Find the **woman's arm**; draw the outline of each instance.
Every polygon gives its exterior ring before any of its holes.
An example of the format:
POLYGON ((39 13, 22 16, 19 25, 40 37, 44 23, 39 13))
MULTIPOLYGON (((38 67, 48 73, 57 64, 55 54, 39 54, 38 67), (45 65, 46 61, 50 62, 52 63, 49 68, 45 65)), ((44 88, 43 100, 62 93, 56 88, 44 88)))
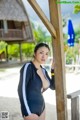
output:
POLYGON ((32 70, 31 66, 28 65, 31 63, 26 63, 28 64, 25 64, 22 68, 20 72, 20 79, 18 87, 18 92, 21 103, 22 108, 23 106, 24 112, 23 114, 25 115, 23 116, 25 120, 37 120, 39 116, 35 114, 31 113, 28 103, 27 98, 27 91, 26 91, 28 83, 32 76, 31 73, 32 75, 32 70))
POLYGON ((24 108, 24 110, 26 115, 30 115, 31 113, 28 103, 27 99, 27 95, 26 91, 28 83, 30 79, 30 74, 31 70, 29 69, 31 69, 29 64, 31 63, 28 63, 26 64, 21 68, 20 73, 20 79, 18 87, 18 94, 21 102, 21 106, 25 107, 24 108))

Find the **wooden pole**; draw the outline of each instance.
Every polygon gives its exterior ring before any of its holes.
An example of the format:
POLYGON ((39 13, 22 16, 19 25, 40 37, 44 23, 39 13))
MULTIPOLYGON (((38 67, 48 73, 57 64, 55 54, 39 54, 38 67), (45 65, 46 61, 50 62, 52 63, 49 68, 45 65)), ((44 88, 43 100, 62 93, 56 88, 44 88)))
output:
POLYGON ((6 47, 6 61, 8 62, 9 61, 8 56, 8 44, 6 47))
POLYGON ((31 5, 35 11, 41 19, 42 20, 44 24, 47 28, 51 34, 55 39, 56 36, 56 32, 54 28, 48 19, 45 15, 44 13, 36 1, 37 0, 28 0, 28 1, 31 5))
POLYGON ((22 62, 22 48, 21 43, 19 43, 19 47, 20 53, 20 62, 22 62))
MULTIPOLYGON (((56 96, 57 112, 57 120, 67 120, 67 101, 66 94, 65 79, 65 70, 64 57, 64 53, 63 38, 62 25, 61 12, 60 8, 60 4, 58 4, 57 5, 56 0, 49 0, 50 17, 51 22, 54 27, 55 28, 57 37, 55 39, 52 37, 53 54, 54 55, 55 63, 55 80, 56 92, 56 96)), ((59 1, 61 0, 57 0, 59 1)))

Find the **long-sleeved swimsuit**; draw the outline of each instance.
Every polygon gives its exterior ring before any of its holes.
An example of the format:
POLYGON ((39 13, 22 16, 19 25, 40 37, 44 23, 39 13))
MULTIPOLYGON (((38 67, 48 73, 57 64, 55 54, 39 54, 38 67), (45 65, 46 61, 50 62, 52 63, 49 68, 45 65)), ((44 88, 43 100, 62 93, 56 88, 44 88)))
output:
MULTIPOLYGON (((38 114, 36 115, 40 116, 42 112, 43 112, 45 108, 45 104, 41 89, 43 88, 43 84, 41 79, 39 75, 37 73, 37 69, 34 64, 31 61, 27 63, 23 65, 23 66, 20 71, 20 80, 18 86, 18 93, 21 106, 22 117, 23 116, 27 116, 31 114, 31 113, 38 114)), ((54 76, 51 80, 46 70, 41 66, 42 71, 47 81, 48 79, 49 83, 49 88, 53 89, 53 90, 55 89, 54 78, 54 76)), ((42 90, 44 91, 48 88, 44 89, 42 90)))

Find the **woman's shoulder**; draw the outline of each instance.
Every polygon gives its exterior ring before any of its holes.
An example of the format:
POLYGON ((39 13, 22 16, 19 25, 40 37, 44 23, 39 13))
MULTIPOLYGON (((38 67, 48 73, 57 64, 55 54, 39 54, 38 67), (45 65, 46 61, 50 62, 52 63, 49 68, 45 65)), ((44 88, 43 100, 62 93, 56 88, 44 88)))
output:
POLYGON ((29 61, 25 63, 24 66, 30 66, 31 65, 31 61, 29 61))
POLYGON ((31 61, 27 61, 29 62, 24 63, 20 70, 20 71, 24 69, 24 68, 27 69, 25 68, 29 68, 33 65, 31 65, 31 61))

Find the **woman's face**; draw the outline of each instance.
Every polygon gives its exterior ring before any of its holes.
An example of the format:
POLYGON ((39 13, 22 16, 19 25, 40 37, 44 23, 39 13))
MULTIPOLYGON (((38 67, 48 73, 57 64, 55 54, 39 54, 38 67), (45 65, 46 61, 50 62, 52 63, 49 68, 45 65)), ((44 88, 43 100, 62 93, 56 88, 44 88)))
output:
POLYGON ((34 55, 35 59, 41 64, 44 64, 46 61, 48 57, 49 53, 49 49, 48 48, 44 46, 45 47, 40 47, 36 52, 34 55))

